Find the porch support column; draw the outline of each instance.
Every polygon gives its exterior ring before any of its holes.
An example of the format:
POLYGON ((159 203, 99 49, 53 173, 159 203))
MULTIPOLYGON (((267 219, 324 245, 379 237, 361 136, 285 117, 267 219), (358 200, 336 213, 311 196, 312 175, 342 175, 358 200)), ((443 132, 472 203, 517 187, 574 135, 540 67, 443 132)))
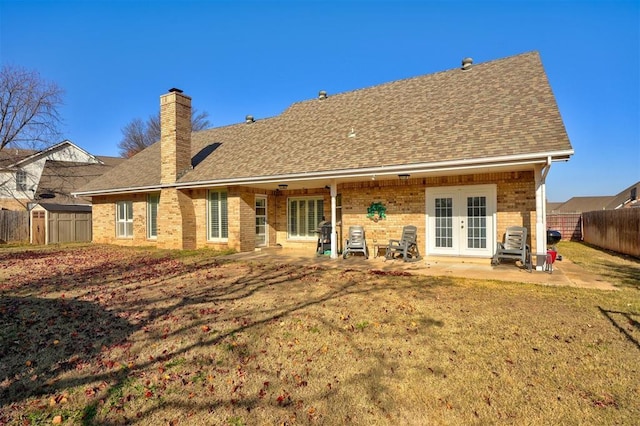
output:
POLYGON ((337 195, 337 185, 335 179, 331 183, 330 191, 331 199, 331 253, 330 257, 333 259, 338 259, 337 246, 337 236, 336 225, 337 215, 336 211, 337 203, 336 199, 337 195))
POLYGON ((546 177, 549 171, 551 164, 551 158, 548 158, 547 163, 543 166, 536 166, 535 171, 536 203, 536 252, 535 254, 536 262, 535 266, 536 270, 543 270, 546 257, 547 248, 546 239, 546 177))

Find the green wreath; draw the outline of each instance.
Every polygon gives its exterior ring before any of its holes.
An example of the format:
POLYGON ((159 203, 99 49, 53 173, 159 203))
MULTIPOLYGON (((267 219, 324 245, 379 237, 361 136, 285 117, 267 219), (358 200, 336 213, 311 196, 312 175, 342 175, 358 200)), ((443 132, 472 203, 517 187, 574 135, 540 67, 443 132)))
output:
POLYGON ((386 218, 386 207, 380 202, 374 202, 367 208, 367 218, 375 221, 382 220, 386 218))

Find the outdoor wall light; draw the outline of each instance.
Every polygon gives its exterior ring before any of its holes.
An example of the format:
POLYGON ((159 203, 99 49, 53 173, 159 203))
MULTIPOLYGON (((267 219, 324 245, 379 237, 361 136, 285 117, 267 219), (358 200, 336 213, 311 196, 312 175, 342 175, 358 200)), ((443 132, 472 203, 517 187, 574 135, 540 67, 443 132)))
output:
POLYGON ((288 187, 288 185, 286 184, 279 184, 278 187, 278 189, 282 190, 286 190, 288 187))
POLYGON ((401 179, 399 180, 408 180, 410 176, 410 174, 400 174, 397 176, 401 179))

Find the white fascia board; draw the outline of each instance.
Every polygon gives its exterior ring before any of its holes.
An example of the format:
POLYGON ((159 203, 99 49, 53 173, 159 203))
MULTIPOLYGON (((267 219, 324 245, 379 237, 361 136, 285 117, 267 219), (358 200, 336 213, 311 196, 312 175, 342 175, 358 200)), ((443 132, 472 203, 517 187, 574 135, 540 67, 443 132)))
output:
POLYGON ((158 185, 138 187, 117 188, 105 190, 83 191, 71 192, 70 195, 74 197, 85 196, 108 195, 114 195, 136 193, 156 192, 162 189, 176 187, 176 184, 164 184, 162 185, 158 185))
POLYGON ((45 157, 51 155, 51 153, 65 146, 69 146, 79 151, 95 161, 99 164, 105 164, 95 156, 87 151, 78 146, 69 140, 65 140, 35 153, 13 164, 14 167, 20 167, 20 165, 30 162, 40 157, 45 157))
POLYGON ((541 153, 534 155, 520 155, 489 158, 427 163, 408 165, 384 166, 360 169, 336 170, 321 172, 289 174, 242 178, 220 179, 205 181, 178 183, 174 185, 178 188, 195 188, 217 186, 272 183, 285 181, 303 181, 326 178, 332 178, 336 179, 347 178, 392 175, 402 172, 423 173, 449 171, 464 171, 481 168, 500 167, 532 164, 546 164, 550 157, 554 161, 563 161, 574 153, 573 149, 551 153, 541 153))
POLYGON ((177 183, 140 187, 76 192, 72 192, 73 196, 111 195, 156 191, 166 188, 189 189, 208 187, 217 187, 235 185, 243 185, 277 183, 285 181, 306 181, 330 178, 336 179, 347 178, 391 175, 403 172, 420 173, 451 171, 466 171, 483 168, 517 166, 539 164, 547 164, 550 158, 554 161, 564 161, 574 154, 573 150, 498 157, 405 165, 383 166, 359 169, 334 170, 328 171, 239 178, 217 179, 204 181, 177 183))

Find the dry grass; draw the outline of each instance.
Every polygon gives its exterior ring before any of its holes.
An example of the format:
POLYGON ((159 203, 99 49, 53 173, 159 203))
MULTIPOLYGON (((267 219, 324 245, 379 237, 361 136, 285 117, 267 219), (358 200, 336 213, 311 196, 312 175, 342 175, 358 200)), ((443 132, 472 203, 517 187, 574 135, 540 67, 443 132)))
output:
POLYGON ((620 288, 625 287, 634 288, 640 290, 640 259, 591 246, 586 244, 571 242, 561 242, 558 247, 559 252, 590 273, 601 276, 606 280, 613 283, 620 288))
MULTIPOLYGON (((98 246, 74 247, 61 249, 0 251, 0 424, 51 424, 58 415, 63 424, 198 424, 207 425, 300 424, 416 425, 439 424, 634 424, 640 416, 640 296, 638 286, 623 284, 620 291, 599 291, 487 281, 389 274, 221 260, 208 251, 180 253, 98 246)), ((560 247, 564 256, 583 248, 560 247)), ((627 275, 610 272, 625 284, 627 275)), ((635 266, 623 264, 632 277, 635 266)), ((623 261, 608 254, 613 265, 623 261)))

